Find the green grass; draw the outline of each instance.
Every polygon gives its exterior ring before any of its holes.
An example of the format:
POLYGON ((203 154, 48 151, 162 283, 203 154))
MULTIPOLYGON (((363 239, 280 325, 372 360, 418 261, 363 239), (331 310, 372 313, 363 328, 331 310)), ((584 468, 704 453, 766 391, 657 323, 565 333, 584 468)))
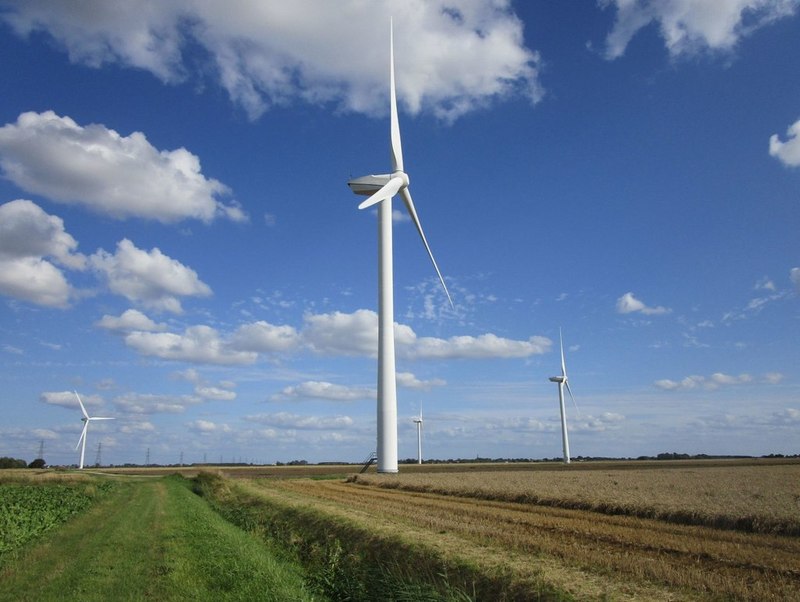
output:
POLYGON ((33 546, 0 572, 0 600, 29 601, 67 600, 96 601, 116 600, 224 600, 297 601, 314 599, 306 587, 301 570, 286 560, 265 542, 228 523, 192 492, 187 481, 178 476, 146 482, 122 483, 97 504, 33 546))

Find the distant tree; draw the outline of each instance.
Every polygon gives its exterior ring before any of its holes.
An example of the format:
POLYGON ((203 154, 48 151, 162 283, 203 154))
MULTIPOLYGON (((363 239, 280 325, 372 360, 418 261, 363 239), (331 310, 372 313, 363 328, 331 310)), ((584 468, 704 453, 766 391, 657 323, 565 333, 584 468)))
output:
POLYGON ((0 457, 0 469, 19 468, 27 468, 27 462, 25 460, 8 457, 0 457))
POLYGON ((46 467, 46 463, 44 459, 40 458, 38 458, 34 460, 29 464, 28 463, 28 468, 37 469, 42 469, 46 467))

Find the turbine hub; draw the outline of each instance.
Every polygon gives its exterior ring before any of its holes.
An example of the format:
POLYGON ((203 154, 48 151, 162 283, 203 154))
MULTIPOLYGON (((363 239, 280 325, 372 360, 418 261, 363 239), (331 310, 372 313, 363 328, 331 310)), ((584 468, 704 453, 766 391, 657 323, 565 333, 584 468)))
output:
POLYGON ((402 179, 403 183, 400 189, 409 187, 410 181, 408 176, 403 170, 398 170, 392 173, 392 177, 398 177, 402 179))

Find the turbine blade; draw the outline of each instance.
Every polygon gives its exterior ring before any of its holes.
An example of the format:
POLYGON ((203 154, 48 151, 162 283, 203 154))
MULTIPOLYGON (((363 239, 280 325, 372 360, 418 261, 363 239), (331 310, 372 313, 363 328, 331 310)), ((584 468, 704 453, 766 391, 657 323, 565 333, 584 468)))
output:
POLYGON ((75 447, 75 451, 76 450, 81 446, 81 444, 85 439, 88 428, 88 420, 87 420, 84 425, 81 435, 79 438, 78 442, 75 447))
POLYGON ((561 360, 562 376, 566 378, 565 356, 564 357, 563 343, 563 339, 561 331, 561 329, 559 329, 560 344, 561 356, 561 360))
POLYGON ((454 308, 454 305, 442 275, 435 260, 429 245, 427 241, 416 211, 411 195, 407 187, 400 191, 401 196, 421 238, 434 267, 451 307, 454 308))
POLYGON ((116 418, 114 417, 92 417, 88 419, 93 421, 96 420, 113 420, 116 418))
POLYGON ((385 185, 372 195, 360 203, 358 207, 360 209, 366 209, 380 202, 391 198, 397 194, 403 184, 403 179, 399 177, 393 177, 385 185))
POLYGON ((580 415, 580 411, 576 403, 570 387, 568 381, 567 379, 564 383, 572 401, 573 405, 575 408, 578 415, 580 415))
POLYGON ((391 128, 390 132, 391 138, 391 148, 393 171, 403 171, 403 164, 402 147, 399 126, 395 82, 393 46, 393 26, 390 19, 390 106, 391 128))
POLYGON ((81 399, 77 392, 78 391, 74 391, 75 394, 80 406, 83 416, 88 419, 90 417, 89 416, 83 404, 82 403, 81 399))

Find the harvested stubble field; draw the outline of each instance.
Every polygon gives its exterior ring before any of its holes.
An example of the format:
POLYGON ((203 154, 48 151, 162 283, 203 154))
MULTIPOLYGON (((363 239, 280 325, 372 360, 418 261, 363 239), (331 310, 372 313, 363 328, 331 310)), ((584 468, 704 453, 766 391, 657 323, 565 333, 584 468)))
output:
POLYGON ((648 600, 800 600, 800 463, 776 465, 726 466, 696 464, 666 469, 582 470, 485 472, 476 470, 447 474, 357 475, 345 481, 300 479, 244 481, 243 486, 272 504, 313 508, 337 521, 346 521, 382 538, 393 537, 436 553, 448 563, 473 565, 478 572, 512 585, 508 599, 533 599, 542 591, 561 591, 577 599, 648 600))

